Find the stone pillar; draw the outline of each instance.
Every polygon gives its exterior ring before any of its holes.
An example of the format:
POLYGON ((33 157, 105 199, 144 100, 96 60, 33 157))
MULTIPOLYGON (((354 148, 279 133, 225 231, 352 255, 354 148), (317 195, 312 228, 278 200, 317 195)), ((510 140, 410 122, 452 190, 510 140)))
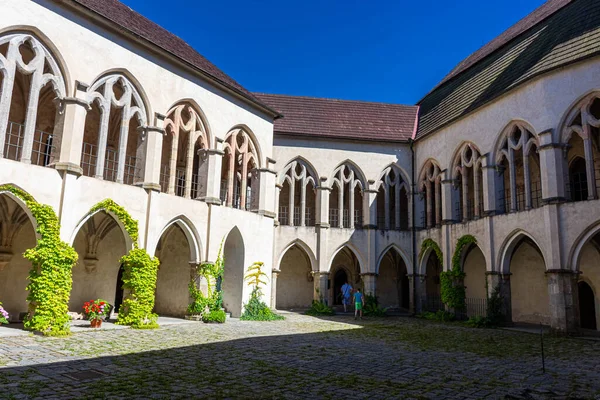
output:
POLYGON ((220 195, 220 182, 222 162, 224 153, 221 149, 207 149, 209 150, 199 149, 200 161, 197 173, 199 177, 198 194, 198 199, 207 203, 219 205, 221 204, 220 195))
POLYGON ((377 292, 376 291, 377 274, 372 272, 367 272, 369 273, 362 273, 361 275, 363 283, 364 286, 363 291, 365 295, 371 295, 375 296, 377 292))
POLYGON ((281 271, 277 269, 273 269, 272 271, 271 286, 271 292, 270 307, 275 310, 276 309, 277 289, 277 278, 281 271))
POLYGON ((562 269, 551 269, 546 271, 546 275, 548 280, 548 285, 550 308, 551 318, 550 325, 553 330, 562 333, 569 334, 578 332, 579 318, 579 311, 577 281, 577 274, 570 270, 562 269))
POLYGON ((163 136, 165 132, 163 127, 165 116, 157 113, 155 119, 155 126, 151 126, 143 127, 144 146, 145 150, 143 154, 144 159, 143 164, 143 169, 141 176, 143 180, 142 187, 159 191, 161 190, 160 183, 160 172, 162 153, 163 136))
POLYGON ((433 217, 434 213, 433 206, 433 198, 434 194, 432 189, 433 185, 432 181, 427 181, 426 186, 426 195, 425 199, 426 205, 426 222, 425 224, 427 228, 430 228, 436 225, 433 222, 433 217))
POLYGON ((586 123, 583 127, 584 131, 584 146, 586 166, 586 170, 588 190, 588 200, 596 199, 596 189, 595 170, 593 152, 593 145, 592 140, 590 134, 590 125, 586 123))
MULTIPOLYGON (((253 198, 252 203, 258 207, 258 214, 273 218, 275 217, 275 201, 276 179, 276 172, 273 168, 275 160, 267 157, 267 167, 258 170, 259 176, 258 180, 259 184, 258 203, 253 198)), ((252 206, 250 210, 255 211, 254 206, 252 206)), ((253 196, 256 196, 255 192, 253 190, 253 196)))
POLYGON ((363 227, 366 229, 377 229, 378 226, 377 221, 377 191, 373 189, 368 189, 363 191, 363 227))
POLYGON ((329 196, 332 189, 326 186, 327 177, 320 177, 320 184, 317 188, 316 208, 317 208, 316 220, 315 222, 317 226, 321 226, 327 228, 330 226, 329 221, 329 196))
POLYGON ((564 202, 566 198, 565 163, 563 155, 563 145, 552 143, 552 129, 539 134, 540 144, 538 148, 540 162, 540 166, 542 190, 542 198, 544 203, 564 202))
POLYGON ((504 316, 504 322, 508 324, 512 323, 512 308, 511 301, 510 278, 511 273, 502 273, 494 271, 490 272, 486 272, 487 286, 488 291, 487 296, 489 300, 497 287, 499 290, 499 294, 502 300, 502 307, 501 311, 504 316))
POLYGON ((55 169, 71 172, 81 176, 83 169, 80 167, 81 163, 83 140, 87 113, 91 108, 86 99, 86 94, 88 86, 79 82, 76 82, 75 96, 62 99, 59 108, 62 111, 57 114, 58 119, 55 124, 54 144, 60 151, 55 164, 55 169))
POLYGON ((329 272, 313 272, 314 281, 314 300, 322 302, 326 304, 329 304, 328 297, 328 292, 329 272))
POLYGON ((414 275, 410 273, 408 274, 409 282, 409 307, 411 313, 420 313, 424 311, 424 306, 426 303, 427 296, 426 291, 426 275, 420 274, 414 275))
POLYGON ((483 215, 493 215, 500 209, 497 194, 500 189, 499 181, 497 179, 497 169, 488 159, 488 157, 483 157, 481 170, 484 189, 483 190, 483 215))
POLYGON ((532 209, 532 200, 531 183, 530 172, 529 161, 529 157, 523 154, 523 171, 524 175, 525 197, 525 209, 528 210, 532 209))
POLYGON ((518 207, 517 200, 516 172, 516 169, 514 157, 514 150, 509 147, 508 152, 509 156, 508 157, 508 161, 510 184, 510 193, 511 197, 510 206, 510 212, 516 212, 518 207))
POLYGON ((275 207, 275 226, 279 226, 280 225, 279 218, 279 203, 280 199, 281 191, 283 187, 281 184, 276 184, 276 188, 275 207))

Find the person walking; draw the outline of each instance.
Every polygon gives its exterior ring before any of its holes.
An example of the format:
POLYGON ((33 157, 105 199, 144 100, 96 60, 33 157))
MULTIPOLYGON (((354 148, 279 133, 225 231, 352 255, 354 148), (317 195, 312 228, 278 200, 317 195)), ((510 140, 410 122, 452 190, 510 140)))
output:
POLYGON ((347 312, 347 306, 351 304, 351 297, 353 289, 351 285, 350 285, 348 281, 346 281, 346 283, 341 287, 342 301, 344 309, 344 312, 347 312))
POLYGON ((354 294, 355 310, 355 314, 354 318, 356 321, 358 314, 360 314, 360 318, 362 321, 363 311, 362 311, 364 304, 364 297, 359 288, 357 288, 354 294))

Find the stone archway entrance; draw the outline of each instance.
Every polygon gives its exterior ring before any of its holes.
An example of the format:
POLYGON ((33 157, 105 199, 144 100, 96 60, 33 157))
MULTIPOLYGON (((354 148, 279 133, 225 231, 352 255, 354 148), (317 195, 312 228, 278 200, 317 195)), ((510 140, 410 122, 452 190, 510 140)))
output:
POLYGON ((354 289, 359 288, 363 289, 363 287, 360 272, 360 266, 357 258, 353 251, 348 247, 344 247, 335 256, 331 265, 328 287, 329 291, 329 304, 336 305, 342 305, 341 287, 347 280, 354 289))
POLYGON ((308 255, 300 246, 294 245, 286 251, 281 260, 279 268, 280 272, 277 278, 276 297, 276 309, 305 308, 310 307, 314 296, 314 286, 311 272, 312 270, 308 255))
POLYGON ((390 248, 381 259, 378 271, 376 290, 379 303, 382 307, 396 309, 410 309, 410 292, 407 268, 403 259, 399 252, 394 248, 390 248))
POLYGON ((426 311, 435 312, 443 308, 443 305, 441 301, 441 294, 440 275, 442 271, 442 267, 435 252, 431 251, 428 258, 425 270, 426 277, 425 278, 425 286, 426 298, 424 308, 426 311))
POLYGON ((32 263, 23 257, 25 250, 36 247, 36 236, 34 227, 22 206, 7 195, 0 195, 0 300, 3 304, 4 309, 8 312, 10 321, 21 321, 28 310, 27 294, 26 287, 28 283, 28 276, 32 263))
POLYGON ((595 298, 593 290, 588 283, 581 281, 578 284, 579 303, 580 313, 580 324, 581 328, 586 329, 596 330, 597 328, 595 298))
POLYGON ((341 288, 348 280, 348 275, 344 269, 338 269, 334 275, 333 284, 333 292, 334 298, 333 305, 342 305, 342 297, 341 288))
POLYGON ((465 288, 466 312, 467 316, 486 316, 486 310, 487 289, 486 280, 486 262, 484 254, 477 245, 471 245, 466 252, 463 263, 463 271, 465 274, 464 282, 465 288))
POLYGON ((238 228, 236 226, 228 235, 223 247, 224 266, 223 287, 223 305, 227 312, 231 313, 232 317, 237 317, 241 316, 242 308, 244 276, 245 270, 245 250, 243 238, 238 228))

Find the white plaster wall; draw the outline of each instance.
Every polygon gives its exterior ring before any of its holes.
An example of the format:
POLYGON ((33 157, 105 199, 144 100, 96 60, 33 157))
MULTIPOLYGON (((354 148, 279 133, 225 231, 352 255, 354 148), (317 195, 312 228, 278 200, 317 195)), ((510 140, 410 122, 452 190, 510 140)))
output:
POLYGON ((20 313, 27 312, 28 308, 27 295, 26 287, 29 282, 27 278, 31 267, 31 263, 23 257, 23 252, 36 246, 36 241, 34 229, 31 223, 26 222, 14 238, 12 250, 13 256, 11 260, 0 272, 0 301, 5 309, 9 314, 10 320, 18 320, 20 313))
POLYGON ((511 290, 511 296, 512 318, 514 322, 539 323, 549 323, 550 318, 548 286, 543 259, 535 249, 527 243, 523 243, 517 248, 512 257, 510 268, 511 276, 510 280, 511 290))
POLYGON ((308 308, 312 304, 314 287, 311 274, 311 267, 307 257, 296 245, 287 251, 283 257, 279 268, 281 271, 277 279, 277 292, 276 307, 279 309, 302 308, 308 308))

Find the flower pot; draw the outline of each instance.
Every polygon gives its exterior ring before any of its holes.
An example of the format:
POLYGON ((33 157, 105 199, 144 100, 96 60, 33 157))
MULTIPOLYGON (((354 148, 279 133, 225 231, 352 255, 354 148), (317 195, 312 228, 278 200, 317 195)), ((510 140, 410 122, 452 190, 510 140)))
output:
POLYGON ((100 319, 92 319, 94 320, 90 320, 90 324, 92 328, 100 328, 102 323, 102 320, 100 319))

